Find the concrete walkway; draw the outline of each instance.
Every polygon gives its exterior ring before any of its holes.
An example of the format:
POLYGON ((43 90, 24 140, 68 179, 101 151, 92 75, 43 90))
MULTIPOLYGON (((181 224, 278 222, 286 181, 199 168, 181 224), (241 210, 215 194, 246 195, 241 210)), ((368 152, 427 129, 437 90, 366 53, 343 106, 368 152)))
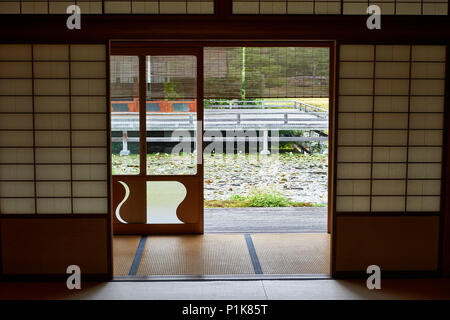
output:
POLYGON ((327 232, 327 207, 287 207, 285 208, 213 208, 205 209, 205 233, 320 233, 327 232))

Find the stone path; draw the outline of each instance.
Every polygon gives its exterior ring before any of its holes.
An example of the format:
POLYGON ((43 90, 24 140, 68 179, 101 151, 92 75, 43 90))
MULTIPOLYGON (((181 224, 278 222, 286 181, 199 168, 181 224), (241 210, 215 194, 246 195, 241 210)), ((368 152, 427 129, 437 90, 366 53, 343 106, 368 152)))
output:
POLYGON ((211 208, 205 209, 205 233, 306 233, 327 232, 327 207, 288 207, 286 208, 211 208))

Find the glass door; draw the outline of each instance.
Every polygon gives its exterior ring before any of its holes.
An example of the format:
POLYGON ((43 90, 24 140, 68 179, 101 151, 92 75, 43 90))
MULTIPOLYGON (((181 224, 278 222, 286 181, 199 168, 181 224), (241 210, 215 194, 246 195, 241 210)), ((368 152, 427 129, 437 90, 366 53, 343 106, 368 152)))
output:
POLYGON ((203 117, 202 70, 202 48, 172 47, 168 48, 154 47, 120 47, 112 51, 110 72, 112 154, 114 233, 121 234, 203 233, 203 210, 202 121, 203 117))

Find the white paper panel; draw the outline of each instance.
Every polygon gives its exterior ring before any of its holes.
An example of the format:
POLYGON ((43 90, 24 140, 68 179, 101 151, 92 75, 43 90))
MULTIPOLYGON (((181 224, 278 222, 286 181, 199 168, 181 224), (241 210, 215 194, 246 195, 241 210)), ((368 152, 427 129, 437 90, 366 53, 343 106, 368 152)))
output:
POLYGON ((443 141, 443 131, 441 130, 410 130, 409 133, 409 143, 411 146, 418 145, 441 145, 443 141))
POLYGON ((3 214, 31 214, 35 213, 35 199, 10 199, 4 198, 6 199, 0 199, 0 213, 3 214))
POLYGON ((106 72, 106 66, 105 62, 71 62, 71 78, 105 78, 106 72))
POLYGON ((65 79, 34 79, 34 91, 35 95, 68 95, 70 91, 69 86, 69 81, 65 79))
POLYGON ((414 78, 440 78, 444 79, 445 77, 445 63, 428 62, 416 62, 412 63, 412 70, 411 77, 414 78))
POLYGON ((430 61, 445 62, 446 47, 444 46, 440 46, 418 45, 413 45, 412 48, 412 60, 415 61, 430 61))
POLYGON ((30 62, 14 62, 8 61, 10 62, 0 62, 0 78, 31 78, 32 76, 32 63, 30 62))
POLYGON ((162 1, 164 2, 160 2, 160 13, 163 14, 185 14, 187 10, 186 2, 184 1, 174 1, 166 2, 162 1))
POLYGON ((191 1, 187 2, 187 13, 190 14, 213 14, 214 12, 214 1, 207 1, 209 2, 203 1, 191 1))
POLYGON ((33 146, 33 133, 30 131, 5 131, 0 134, 0 146, 11 146, 18 147, 33 146))
POLYGON ((361 163, 350 164, 340 163, 337 167, 337 178, 340 179, 366 179, 370 178, 370 164, 359 164, 361 163))
POLYGON ((343 61, 373 61, 374 59, 374 46, 372 45, 341 45, 340 48, 340 60, 343 61))
POLYGON ((98 1, 77 1, 77 3, 80 7, 82 13, 91 14, 101 14, 103 10, 102 7, 102 2, 98 1))
MULTIPOLYGON (((390 211, 395 212, 437 212, 440 208, 441 170, 444 116, 445 60, 445 46, 376 45, 341 45, 341 50, 339 75, 340 80, 338 125, 340 129, 337 136, 338 146, 337 154, 339 162, 350 162, 337 164, 337 211, 356 211, 355 198, 338 196, 357 195, 353 181, 339 179, 361 178, 361 164, 352 162, 364 162, 370 159, 373 163, 367 163, 370 174, 366 179, 372 179, 371 188, 361 195, 371 195, 372 207, 361 211, 384 212, 390 211), (371 74, 369 67, 374 65, 375 71, 374 93, 366 79, 361 79, 371 74), (364 119, 370 119, 373 110, 373 133, 364 119), (362 128, 368 130, 341 130, 343 129, 362 128), (405 209, 405 192, 409 195, 405 209), (353 149, 345 146, 358 145, 353 149), (375 62, 373 55, 375 51, 375 62)), ((410 5, 406 1, 396 3, 403 6, 399 13, 403 14, 415 11, 416 4, 410 5)), ((364 203, 368 206, 368 198, 364 203)), ((416 1, 420 8, 421 3, 416 1)))
POLYGON ((433 197, 430 196, 424 197, 408 196, 407 203, 407 211, 412 212, 410 211, 427 212, 436 212, 440 210, 440 198, 439 196, 433 197))
POLYGON ((269 1, 267 2, 260 2, 260 7, 259 9, 261 14, 282 14, 286 13, 287 7, 287 3, 285 2, 277 1, 279 2, 273 1, 269 1))
POLYGON ((370 129, 372 126, 372 114, 364 113, 340 113, 339 116, 338 125, 340 129, 370 129))
POLYGON ((106 132, 98 131, 76 131, 72 132, 72 146, 103 146, 107 145, 107 134, 106 132))
POLYGON ((106 182, 74 182, 73 185, 73 195, 76 197, 104 197, 108 196, 108 186, 106 182))
POLYGON ((111 1, 105 0, 104 7, 105 13, 109 14, 124 13, 131 13, 131 1, 111 1))
POLYGON ((389 164, 381 163, 374 163, 372 167, 372 177, 375 179, 405 179, 406 177, 406 164, 394 163, 387 163, 389 164))
POLYGON ((448 3, 425 3, 423 4, 422 13, 424 15, 448 15, 448 3))
POLYGON ((362 15, 366 14, 367 7, 368 7, 367 3, 359 3, 355 1, 351 2, 344 2, 343 7, 343 14, 348 15, 362 15))
POLYGON ((70 180, 71 178, 71 172, 70 165, 36 165, 36 180, 70 180))
POLYGON ((71 55, 71 61, 105 61, 106 57, 105 45, 98 45, 94 44, 86 45, 81 44, 79 45, 70 45, 71 55))
POLYGON ((43 1, 27 1, 21 3, 21 10, 22 14, 43 14, 48 13, 48 3, 43 1))
MULTIPOLYGON (((11 146, 15 148, 0 149, 0 197, 31 197, 30 201, 24 198, 18 200, 5 198, 1 200, 0 213, 34 213, 35 200, 38 208, 37 213, 68 214, 73 212, 71 204, 73 195, 87 197, 98 196, 106 199, 77 199, 77 211, 88 213, 89 206, 93 206, 93 213, 101 212, 106 214, 108 201, 107 186, 107 165, 70 165, 78 162, 107 163, 107 131, 75 131, 85 129, 106 130, 107 124, 105 45, 41 45, 26 45, 0 45, 0 79, 0 105, 0 112, 10 112, 0 118, 0 128, 4 130, 0 135, 0 146, 11 146), (90 183, 72 182, 71 180, 105 180, 99 184, 94 182, 90 183), (72 143, 74 147, 81 146, 93 146, 102 148, 83 149, 79 148, 69 149, 72 143), (83 112, 84 114, 68 114, 71 112, 83 112), (106 114, 89 114, 92 112, 103 112, 106 114), (34 63, 30 62, 33 53, 34 63), (76 185, 72 191, 72 183, 76 185), (97 94, 102 96, 89 97, 97 94)), ((50 12, 66 11, 66 2, 50 2, 50 12)), ((38 12, 41 8, 28 6, 28 12, 38 12)))
POLYGON ((70 131, 39 131, 35 132, 35 143, 36 147, 40 147, 59 146, 57 147, 66 146, 70 146, 70 131))
POLYGON ((409 78, 410 70, 410 63, 408 62, 377 62, 376 65, 375 72, 375 76, 378 78, 409 78))
POLYGON ((87 97, 89 96, 84 97, 80 97, 74 96, 76 97, 71 97, 72 108, 72 112, 107 112, 107 102, 106 97, 87 97))
POLYGON ((421 13, 421 3, 397 3, 396 6, 396 11, 397 15, 420 15, 421 13))
POLYGON ((442 160, 442 147, 409 147, 409 155, 408 160, 411 162, 441 162, 442 160))
POLYGON ((49 13, 54 14, 66 14, 67 10, 67 7, 73 4, 73 2, 67 1, 50 1, 49 4, 49 13))
POLYGON ((441 192, 441 181, 439 180, 409 180, 408 183, 408 195, 434 195, 439 196, 441 192))
POLYGON ((407 148, 405 147, 374 147, 373 150, 373 162, 406 162, 407 160, 407 148))
POLYGON ((32 148, 9 148, 5 149, 0 149, 0 163, 32 163, 34 162, 33 153, 34 153, 32 148))
POLYGON ((152 14, 158 13, 158 2, 156 1, 133 1, 132 4, 132 13, 143 13, 152 14))
POLYGON ((340 66, 340 70, 339 70, 341 79, 342 78, 372 78, 375 76, 373 75, 374 63, 372 62, 341 62, 340 66))
POLYGON ((36 163, 70 163, 70 148, 40 148, 35 150, 36 163))
POLYGON ((373 180, 372 183, 372 195, 405 195, 406 189, 406 181, 404 180, 373 180))
POLYGON ((408 125, 408 115, 404 113, 376 113, 378 114, 374 114, 374 128, 379 129, 407 129, 408 125))
POLYGON ((374 141, 374 145, 389 146, 391 145, 402 146, 407 144, 407 139, 408 131, 406 130, 374 130, 373 137, 374 141))
POLYGON ((32 95, 32 80, 30 79, 0 79, 0 95, 32 95))
POLYGON ((2 96, 4 97, 0 97, 0 112, 32 112, 33 104, 33 102, 32 97, 9 96, 8 96, 2 96))
POLYGON ((337 195, 370 195, 370 180, 338 180, 337 182, 337 186, 336 191, 337 195))
POLYGON ((67 114, 36 114, 35 117, 35 127, 36 129, 45 130, 52 130, 69 129, 70 127, 70 116, 67 114))
POLYGON ((37 196, 40 197, 71 197, 71 182, 61 182, 54 181, 50 182, 37 182, 36 185, 37 196))
POLYGON ((341 145, 371 145, 372 141, 372 132, 369 130, 339 130, 338 133, 338 144, 341 145))
POLYGON ((342 147, 338 148, 338 159, 336 159, 340 162, 371 162, 371 148, 369 147, 342 147))
POLYGON ((71 82, 71 89, 72 95, 105 95, 106 93, 106 80, 99 80, 89 79, 85 80, 77 79, 72 79, 71 82))
POLYGON ((8 60, 12 61, 27 60, 31 60, 32 58, 32 46, 28 44, 0 44, 0 60, 8 60))
POLYGON ((413 80, 411 80, 411 95, 444 95, 445 89, 445 81, 439 80, 417 79, 413 80))
POLYGON ((34 78, 46 78, 50 79, 59 78, 69 78, 69 62, 34 62, 34 78))
POLYGON ((41 198, 37 199, 37 212, 41 214, 67 214, 71 213, 71 199, 69 198, 41 198))
POLYGON ((440 179, 441 177, 441 164, 430 163, 426 163, 420 164, 410 163, 408 167, 408 178, 413 179, 440 179))
POLYGON ((366 196, 347 197, 337 196, 336 199, 336 210, 339 212, 366 212, 370 210, 370 197, 366 196))
POLYGON ((2 182, 0 185, 0 197, 33 197, 35 196, 34 187, 34 182, 2 182))
POLYGON ((0 180, 34 180, 34 169, 33 165, 0 165, 0 180))
POLYGON ((408 97, 398 96, 375 96, 374 99, 374 111, 377 112, 408 112, 408 102, 409 98, 408 97))
POLYGON ((412 114, 414 113, 410 114, 410 128, 413 129, 439 129, 443 128, 443 114, 412 114))
POLYGON ((108 213, 108 199, 104 198, 77 198, 73 200, 74 212, 74 213, 85 214, 104 214, 108 213))
POLYGON ((39 61, 39 60, 48 61, 59 61, 63 60, 67 61, 69 58, 69 45, 52 44, 44 45, 38 44, 33 46, 33 50, 34 60, 39 61))
POLYGON ((410 111, 413 112, 444 112, 444 98, 443 96, 439 97, 432 96, 428 97, 424 97, 422 96, 416 97, 412 96, 410 99, 410 111))
POLYGON ((78 130, 82 129, 84 130, 89 129, 87 130, 98 129, 106 129, 106 124, 107 116, 104 114, 73 114, 72 117, 72 129, 74 130, 78 130))
POLYGON ((379 61, 390 61, 388 62, 397 61, 409 61, 410 59, 410 46, 406 45, 377 45, 376 50, 376 60, 379 61))
POLYGON ((107 159, 107 152, 106 148, 76 148, 72 151, 73 155, 73 159, 72 157, 74 163, 106 163, 107 159))
POLYGON ((41 97, 36 96, 34 99, 34 104, 35 112, 70 112, 70 96, 52 97, 47 96, 41 97))
POLYGON ((342 112, 371 112, 372 110, 372 105, 373 97, 371 96, 341 96, 339 99, 339 111, 342 112))
POLYGON ((107 166, 105 165, 73 165, 73 180, 107 180, 108 178, 107 170, 107 166))
POLYGON ((339 93, 345 95, 370 95, 372 94, 373 84, 373 80, 369 79, 340 79, 339 84, 339 93))
POLYGON ((409 80, 395 79, 376 79, 375 82, 375 95, 408 95, 409 93, 409 80))
POLYGON ((0 128, 4 129, 8 129, 15 130, 13 129, 23 130, 27 129, 32 131, 33 127, 33 118, 31 114, 10 114, 6 116, 4 115, 0 115, 0 128))
POLYGON ((372 211, 379 212, 400 212, 405 211, 405 197, 397 197, 389 196, 391 197, 385 196, 381 196, 379 197, 372 197, 372 211))

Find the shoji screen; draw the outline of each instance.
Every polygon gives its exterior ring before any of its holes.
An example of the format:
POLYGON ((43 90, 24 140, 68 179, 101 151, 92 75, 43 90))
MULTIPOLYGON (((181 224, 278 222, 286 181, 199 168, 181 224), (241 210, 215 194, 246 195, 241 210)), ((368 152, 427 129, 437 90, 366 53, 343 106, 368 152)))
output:
POLYGON ((357 0, 343 0, 343 14, 356 15, 366 15, 368 5, 379 5, 382 14, 391 15, 448 15, 448 0, 381 0, 377 1, 357 0))
POLYGON ((233 0, 233 14, 333 14, 356 15, 367 15, 367 11, 368 6, 374 4, 380 7, 382 14, 393 15, 448 15, 448 0, 382 0, 378 1, 360 0, 233 0))
MULTIPOLYGON (((102 44, 51 44, 29 44, 11 45, 0 45, 0 217, 2 221, 2 254, 3 270, 12 273, 23 271, 33 267, 33 262, 25 263, 13 251, 11 244, 24 242, 31 248, 28 235, 17 232, 33 223, 33 242, 43 250, 47 249, 42 242, 56 230, 42 234, 38 233, 52 224, 65 221, 66 233, 55 235, 54 242, 62 241, 68 244, 76 240, 81 244, 89 240, 87 231, 94 243, 101 239, 100 257, 107 255, 107 233, 109 205, 108 146, 107 73, 107 57, 106 46, 102 44), (100 224, 101 228, 95 233, 92 227, 100 224), (8 228, 10 223, 19 229, 8 228), (84 234, 87 238, 79 239, 84 234)), ((76 253, 78 244, 73 244, 72 252, 76 253)), ((32 255, 40 255, 39 250, 32 250, 32 255)), ((104 273, 106 266, 94 273, 104 273)), ((71 255, 66 251, 60 258, 71 255)), ((81 261, 85 260, 79 251, 81 261)))
POLYGON ((11 14, 66 14, 67 7, 74 4, 79 6, 82 14, 114 14, 118 13, 139 14, 210 14, 214 13, 214 0, 115 0, 78 0, 74 1, 58 0, 0 0, 0 13, 11 14))
POLYGON ((340 50, 337 123, 336 196, 337 230, 337 266, 341 271, 364 270, 360 262, 366 260, 393 270, 433 270, 437 268, 439 225, 439 218, 442 212, 441 203, 441 184, 443 148, 446 46, 396 45, 341 45, 340 50), (359 254, 361 261, 356 261, 359 254))

